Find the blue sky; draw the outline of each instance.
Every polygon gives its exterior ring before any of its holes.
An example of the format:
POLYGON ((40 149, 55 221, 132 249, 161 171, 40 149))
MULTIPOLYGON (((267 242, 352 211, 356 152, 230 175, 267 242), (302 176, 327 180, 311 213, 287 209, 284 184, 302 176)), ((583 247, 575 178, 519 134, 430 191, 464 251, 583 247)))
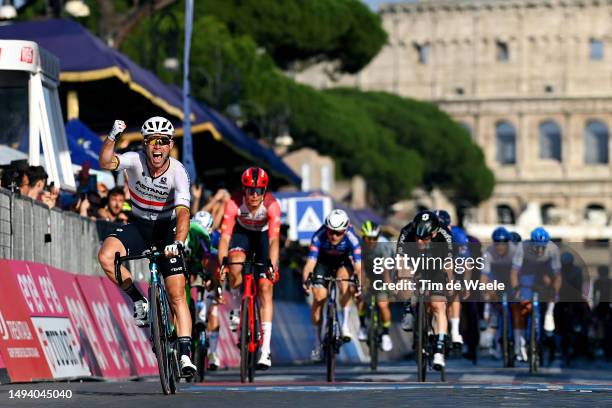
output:
MULTIPOLYGON (((377 12, 379 5, 387 3, 392 3, 403 2, 402 1, 398 0, 361 0, 365 3, 373 10, 377 12)), ((403 0, 404 3, 405 2, 409 0, 403 0)), ((415 0, 411 0, 409 1, 413 1, 415 0)))

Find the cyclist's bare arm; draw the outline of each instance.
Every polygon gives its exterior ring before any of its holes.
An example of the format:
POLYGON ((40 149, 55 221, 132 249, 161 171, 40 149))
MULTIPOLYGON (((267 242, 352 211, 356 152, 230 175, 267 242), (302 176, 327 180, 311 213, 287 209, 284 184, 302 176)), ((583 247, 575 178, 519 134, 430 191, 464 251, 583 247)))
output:
POLYGON ((232 205, 232 199, 225 201, 223 219, 221 227, 221 237, 219 242, 218 251, 218 257, 219 265, 222 265, 224 258, 228 256, 228 250, 231 237, 234 227, 236 221, 235 206, 236 205, 232 205))
POLYGON ((268 209, 268 227, 269 249, 269 257, 272 264, 274 268, 278 267, 279 256, 280 228, 280 219, 281 213, 280 206, 277 201, 273 201, 270 205, 268 209))
POLYGON ((361 273, 362 269, 362 265, 360 261, 356 262, 354 262, 354 272, 355 276, 359 279, 360 282, 362 282, 362 275, 361 273))
POLYGON ((99 164, 102 169, 109 170, 116 170, 119 165, 119 159, 115 155, 114 149, 116 137, 118 136, 125 130, 126 126, 124 122, 120 120, 116 120, 110 133, 108 138, 104 141, 99 157, 99 164))
POLYGON ((308 258, 305 264, 303 270, 302 279, 303 283, 313 271, 316 265, 317 261, 311 258, 308 258))
POLYGON ((188 207, 182 206, 178 206, 176 209, 176 213, 177 219, 175 240, 179 241, 184 242, 186 241, 189 229, 190 221, 190 211, 188 207))

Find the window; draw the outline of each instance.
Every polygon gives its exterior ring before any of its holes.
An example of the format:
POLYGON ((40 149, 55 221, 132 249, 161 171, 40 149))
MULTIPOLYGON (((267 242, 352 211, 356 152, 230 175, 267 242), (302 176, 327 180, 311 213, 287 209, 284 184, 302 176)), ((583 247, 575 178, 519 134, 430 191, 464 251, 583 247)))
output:
POLYGON ((323 165, 320 167, 321 179, 321 190, 326 193, 329 193, 331 189, 331 174, 329 165, 323 165))
POLYGON ((587 224, 591 225, 606 226, 608 221, 607 218, 607 214, 605 209, 602 205, 598 204, 589 204, 585 210, 585 219, 587 224))
POLYGON ((496 123, 496 159, 499 164, 504 165, 512 165, 516 163, 516 133, 514 127, 511 123, 504 121, 496 123))
POLYGON ((590 41, 590 59, 593 60, 601 60, 603 59, 604 47, 602 40, 592 39, 590 41))
POLYGON ((27 139, 29 132, 28 127, 29 119, 28 96, 28 74, 24 72, 14 71, 3 71, 0 80, 0 121, 3 125, 0 131, 0 145, 7 145, 12 148, 19 148, 23 138, 27 139))
POLYGON ((515 216, 514 212, 510 206, 505 204, 501 204, 496 207, 497 215, 497 224, 515 224, 515 216))
POLYGON ((539 128, 539 155, 540 159, 544 159, 561 161, 561 129, 554 121, 545 121, 540 123, 539 128))
POLYGON ((311 169, 310 164, 305 163, 301 165, 301 173, 302 183, 301 187, 302 191, 309 191, 311 187, 311 169))
POLYGON ((555 218, 557 218, 555 212, 556 206, 553 204, 549 203, 541 206, 541 215, 543 224, 548 225, 555 224, 556 222, 555 218))
POLYGON ((416 51, 418 55, 418 62, 421 64, 428 64, 429 44, 427 43, 421 44, 415 43, 414 46, 416 51))
POLYGON ((496 42, 496 57, 497 61, 504 62, 506 62, 510 60, 508 44, 505 42, 499 40, 497 41, 496 42))
POLYGON ((592 120, 587 122, 585 129, 585 164, 595 165, 596 164, 608 164, 608 128, 603 122, 596 120, 592 120))

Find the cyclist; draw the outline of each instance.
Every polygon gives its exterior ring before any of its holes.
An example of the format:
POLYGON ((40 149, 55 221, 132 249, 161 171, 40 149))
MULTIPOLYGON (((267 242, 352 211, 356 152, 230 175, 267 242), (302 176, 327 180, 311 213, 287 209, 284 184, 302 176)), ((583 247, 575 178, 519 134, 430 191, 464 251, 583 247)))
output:
POLYGON ((210 370, 216 370, 220 364, 216 351, 219 335, 218 304, 218 295, 214 287, 212 277, 212 271, 216 270, 216 254, 212 243, 214 219, 208 211, 199 211, 194 216, 191 222, 186 245, 186 262, 191 273, 190 284, 192 291, 191 299, 195 299, 194 319, 197 325, 207 325, 209 338, 208 361, 210 370))
MULTIPOLYGON (((280 220, 281 211, 279 203, 268 190, 269 176, 263 169, 256 167, 250 167, 244 171, 241 177, 242 187, 242 192, 228 200, 225 205, 221 234, 218 251, 218 260, 221 265, 228 259, 230 263, 244 262, 248 254, 252 251, 256 254, 254 261, 258 263, 270 263, 273 269, 273 276, 269 277, 266 270, 262 269, 257 277, 259 303, 263 334, 263 340, 260 357, 257 364, 258 369, 267 370, 271 365, 270 346, 273 312, 273 284, 277 282, 279 278, 278 266, 279 254, 280 220)), ((231 291, 235 306, 239 302, 240 294, 239 289, 242 283, 242 265, 229 265, 231 291)), ((239 322, 239 309, 235 309, 230 312, 230 328, 236 332, 239 322)))
MULTIPOLYGON (((439 258, 443 260, 447 258, 453 259, 452 238, 444 228, 440 228, 438 217, 431 211, 426 210, 417 213, 413 220, 401 230, 396 251, 398 255, 409 255, 414 258, 418 257, 435 259, 439 258), (414 246, 408 245, 415 242, 414 246)), ((448 326, 446 311, 446 291, 430 291, 425 306, 432 310, 435 318, 434 330, 438 337, 434 353, 433 364, 434 369, 441 370, 445 365, 445 348, 448 326)), ((412 271, 417 280, 425 278, 437 283, 445 283, 453 278, 453 267, 444 261, 442 268, 437 268, 420 271, 412 271)), ((406 323, 415 321, 412 317, 413 312, 409 302, 405 304, 404 316, 402 322, 402 329, 407 330, 406 323)))
POLYGON ((531 301, 534 291, 540 292, 540 324, 544 322, 546 314, 552 315, 553 308, 548 304, 554 305, 553 301, 558 298, 558 294, 561 286, 561 268, 559 248, 551 241, 549 233, 543 227, 538 227, 531 232, 530 240, 520 243, 514 256, 512 269, 510 278, 511 284, 519 296, 521 301, 519 304, 513 303, 513 323, 515 330, 515 348, 517 356, 523 361, 527 361, 528 357, 526 351, 526 341, 524 336, 526 323, 523 318, 531 307, 531 301))
MULTIPOLYGON (((393 258, 394 254, 389 241, 381 235, 380 226, 370 220, 366 220, 362 225, 361 231, 362 235, 363 249, 372 251, 372 257, 393 258)), ((389 294, 385 291, 377 291, 376 296, 376 300, 382 323, 382 329, 381 346, 382 350, 386 352, 391 351, 393 346, 389 330, 391 323, 391 312, 389 306, 389 294)), ((358 304, 360 326, 357 338, 361 341, 367 341, 368 337, 368 332, 365 323, 368 305, 362 298, 358 304)))
MULTIPOLYGON (((328 295, 324 278, 330 276, 332 271, 336 270, 336 278, 347 279, 353 274, 359 277, 361 273, 361 246, 348 217, 345 211, 334 208, 326 218, 323 226, 318 229, 313 235, 309 249, 309 253, 303 271, 302 279, 304 291, 312 290, 313 298, 311 316, 315 337, 315 342, 310 357, 314 361, 320 361, 321 357, 320 349, 321 343, 321 312, 328 295)), ((340 304, 343 309, 343 322, 341 331, 344 342, 350 341, 352 337, 349 328, 350 303, 353 291, 349 288, 348 282, 339 282, 340 304)))
MULTIPOLYGON (((510 280, 513 259, 517 250, 517 246, 513 240, 513 233, 509 232, 506 228, 500 226, 493 231, 491 237, 493 243, 486 249, 483 257, 484 261, 483 269, 481 275, 482 282, 485 283, 495 280, 504 284, 506 292, 511 294, 512 286, 510 280)), ((502 311, 500 307, 498 310, 498 325, 497 342, 495 352, 498 358, 502 355, 499 347, 501 343, 502 327, 501 318, 502 320, 502 311)), ((509 343, 514 344, 514 338, 518 338, 518 331, 517 336, 513 336, 512 331, 509 331, 509 343)), ((491 298, 495 301, 499 301, 497 294, 493 294, 497 296, 486 296, 491 298)))
MULTIPOLYGON (((461 297, 459 291, 455 291, 449 299, 449 303, 447 311, 450 324, 451 334, 451 341, 454 347, 461 347, 463 344, 463 338, 460 332, 461 312, 461 297)), ((468 236, 464 230, 457 226, 451 226, 451 233, 453 245, 454 258, 469 258, 472 256, 470 252, 468 236)), ((465 280, 469 281, 471 278, 472 268, 455 268, 454 280, 465 280)), ((465 289, 463 297, 465 299, 468 297, 469 293, 465 289)))
MULTIPOLYGON (((119 227, 105 239, 98 254, 100 265, 108 277, 117 284, 114 269, 115 252, 119 252, 123 257, 127 254, 141 253, 152 245, 164 248, 165 257, 161 259, 159 265, 176 323, 180 356, 180 365, 183 375, 194 375, 196 368, 191 361, 191 341, 192 321, 186 299, 185 287, 186 283, 180 253, 188 234, 190 214, 190 183, 188 175, 182 164, 168 155, 174 146, 174 127, 168 119, 156 116, 145 121, 141 129, 145 151, 120 154, 114 152, 116 138, 125 130, 126 126, 123 121, 117 119, 100 152, 100 167, 107 170, 127 170, 133 217, 132 222, 119 227)), ((121 270, 123 281, 122 288, 134 302, 134 315, 137 325, 142 326, 147 325, 148 302, 134 284, 130 272, 123 266, 121 270)))

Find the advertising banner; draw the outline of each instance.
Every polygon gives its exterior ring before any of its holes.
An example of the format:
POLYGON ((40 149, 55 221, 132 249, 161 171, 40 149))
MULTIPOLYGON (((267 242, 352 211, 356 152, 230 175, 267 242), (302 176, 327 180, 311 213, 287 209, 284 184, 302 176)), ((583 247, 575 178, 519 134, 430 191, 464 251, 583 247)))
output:
POLYGON ((90 315, 97 330, 101 335, 100 340, 108 354, 107 355, 109 366, 122 377, 125 376, 136 376, 137 372, 133 365, 126 339, 123 333, 119 328, 119 320, 110 306, 110 301, 107 296, 100 277, 82 276, 76 276, 77 281, 90 315))
POLYGON ((116 285, 106 278, 101 278, 112 312, 115 317, 127 343, 137 375, 141 376, 158 374, 157 362, 149 338, 149 329, 137 327, 134 320, 132 302, 116 285))
POLYGON ((49 266, 37 263, 20 261, 8 261, 19 288, 14 294, 20 293, 25 303, 38 339, 42 347, 46 360, 54 378, 67 378, 89 376, 91 375, 88 365, 82 357, 80 345, 66 308, 61 301, 52 279, 49 266))
POLYGON ((67 311, 73 326, 76 331, 76 336, 81 348, 82 357, 89 367, 92 375, 97 377, 114 378, 123 378, 131 376, 128 367, 123 368, 119 365, 115 365, 111 356, 111 352, 108 348, 98 327, 93 318, 89 313, 87 304, 80 291, 75 275, 50 267, 49 270, 55 287, 64 307, 67 311))
POLYGON ((2 283, 0 287, 0 352, 8 373, 10 380, 14 382, 26 382, 36 380, 52 378, 52 374, 44 357, 44 353, 35 333, 25 301, 21 295, 21 291, 11 267, 11 261, 0 260, 0 279, 2 283))

